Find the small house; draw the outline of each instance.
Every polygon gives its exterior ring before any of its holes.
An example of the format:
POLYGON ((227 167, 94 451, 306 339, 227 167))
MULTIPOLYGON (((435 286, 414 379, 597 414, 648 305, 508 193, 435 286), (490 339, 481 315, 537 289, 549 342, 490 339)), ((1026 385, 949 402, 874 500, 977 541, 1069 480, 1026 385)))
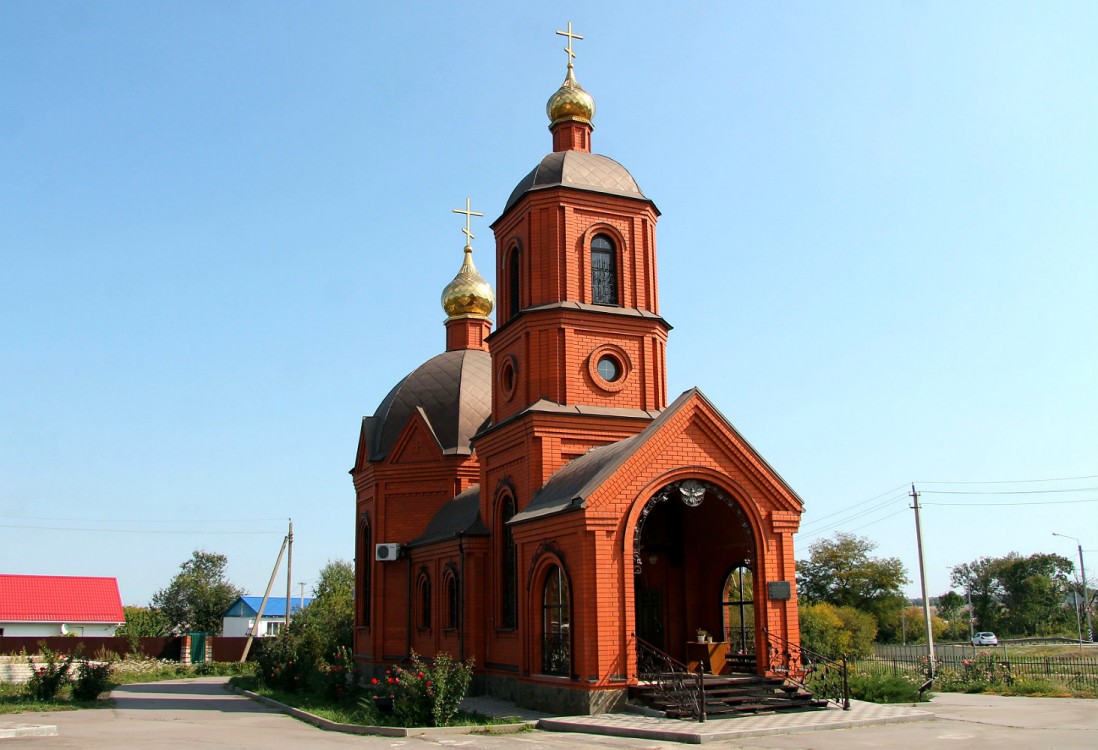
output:
MULTIPOLYGON (((261 596, 241 596, 223 613, 223 623, 222 636, 241 637, 249 635, 256 622, 263 599, 261 596)), ((264 608, 257 637, 277 636, 284 624, 286 619, 287 598, 283 597, 269 597, 264 608)), ((291 597, 290 617, 295 615, 310 604, 312 598, 303 598, 291 597)))
POLYGON ((0 574, 0 636, 46 637, 64 635, 87 636, 113 636, 117 628, 125 622, 117 581, 115 577, 53 576, 0 574))

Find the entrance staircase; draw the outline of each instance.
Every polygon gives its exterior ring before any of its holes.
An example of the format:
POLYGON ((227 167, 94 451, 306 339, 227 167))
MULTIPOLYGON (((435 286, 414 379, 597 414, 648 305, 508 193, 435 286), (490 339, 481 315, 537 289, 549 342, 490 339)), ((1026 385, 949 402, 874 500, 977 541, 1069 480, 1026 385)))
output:
MULTIPOLYGON (((816 698, 801 686, 779 677, 765 677, 752 674, 730 674, 721 676, 703 675, 702 680, 705 709, 705 715, 709 718, 728 718, 742 715, 781 712, 819 710, 827 707, 828 701, 816 698)), ((630 699, 652 709, 663 712, 669 718, 696 719, 696 711, 688 710, 654 683, 643 683, 630 689, 630 699)))

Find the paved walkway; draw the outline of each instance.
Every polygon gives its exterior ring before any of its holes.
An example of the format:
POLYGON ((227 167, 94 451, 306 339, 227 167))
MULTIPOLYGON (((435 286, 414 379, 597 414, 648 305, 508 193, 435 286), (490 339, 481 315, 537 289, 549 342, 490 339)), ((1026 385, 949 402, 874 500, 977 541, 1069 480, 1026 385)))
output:
POLYGON ((97 750, 153 747, 160 749, 226 747, 262 750, 287 750, 308 744, 309 748, 436 748, 447 745, 468 750, 559 750, 581 746, 590 750, 649 750, 681 748, 683 743, 712 743, 713 747, 836 750, 887 747, 891 750, 919 750, 951 744, 961 750, 971 748, 1055 747, 1061 750, 1091 750, 1098 745, 1098 702, 1085 700, 1016 698, 941 694, 930 705, 933 716, 922 708, 857 703, 851 711, 832 710, 795 714, 778 714, 714 720, 702 724, 623 714, 594 717, 549 717, 515 708, 513 704, 482 698, 471 699, 477 711, 537 721, 558 731, 536 731, 510 735, 440 734, 401 738, 366 737, 319 730, 252 701, 226 692, 222 677, 119 687, 114 693, 115 708, 17 715, 0 722, 0 730, 12 725, 57 726, 56 736, 15 736, 0 740, 0 750, 15 748, 97 750))

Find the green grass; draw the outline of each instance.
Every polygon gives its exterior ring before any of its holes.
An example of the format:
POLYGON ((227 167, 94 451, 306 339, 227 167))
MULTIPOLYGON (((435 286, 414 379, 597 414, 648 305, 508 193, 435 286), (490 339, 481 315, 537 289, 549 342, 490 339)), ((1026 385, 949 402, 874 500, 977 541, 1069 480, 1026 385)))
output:
MULTIPOLYGON (((402 726, 395 723, 392 716, 379 711, 367 702, 357 705, 335 702, 314 693, 294 693, 268 688, 260 684, 258 678, 251 676, 235 676, 230 679, 230 684, 238 688, 249 691, 291 707, 303 710, 334 722, 367 726, 402 726)), ((494 725, 517 723, 521 720, 514 717, 497 718, 485 716, 479 713, 459 712, 451 725, 483 727, 489 732, 494 725)))
POLYGON ((75 701, 71 699, 71 688, 63 688, 57 699, 53 701, 36 701, 29 698, 26 694, 25 686, 20 684, 0 683, 0 715, 28 712, 70 711, 81 709, 108 708, 113 706, 113 702, 109 699, 102 699, 95 701, 75 701))
MULTIPOLYGON (((112 688, 121 685, 191 678, 199 676, 216 676, 245 675, 254 673, 254 663, 210 662, 205 665, 185 666, 176 663, 149 659, 139 660, 125 659, 112 664, 111 683, 112 688)), ((22 684, 0 683, 0 714, 16 714, 26 712, 62 711, 113 707, 113 701, 104 697, 96 701, 76 701, 71 699, 71 687, 64 687, 55 701, 35 701, 26 696, 26 687, 22 684)))

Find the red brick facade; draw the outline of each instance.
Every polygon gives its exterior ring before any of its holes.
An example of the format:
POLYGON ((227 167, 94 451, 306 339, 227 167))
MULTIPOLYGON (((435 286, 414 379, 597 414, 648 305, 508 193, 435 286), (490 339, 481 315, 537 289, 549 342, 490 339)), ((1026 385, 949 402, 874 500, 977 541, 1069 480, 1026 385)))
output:
MULTIPOLYGON (((795 581, 792 537, 802 512, 802 502, 702 394, 692 389, 668 405, 665 349, 670 326, 660 317, 656 257, 657 210, 618 164, 589 153, 592 127, 570 119, 552 125, 554 152, 541 163, 562 170, 559 180, 532 172, 529 189, 514 196, 495 224, 497 296, 495 332, 481 319, 448 320, 445 346, 451 354, 474 349, 462 366, 483 368, 487 416, 464 444, 439 434, 444 411, 410 407, 394 439, 395 406, 366 420, 354 470, 358 523, 356 657, 368 667, 383 668, 415 652, 474 659, 482 686, 494 693, 549 710, 591 712, 613 709, 636 676, 635 638, 640 634, 680 660, 697 627, 732 636, 724 588, 733 570, 751 571, 746 650, 766 654, 764 628, 794 642, 798 641, 797 599, 770 598, 768 583, 795 581), (378 543, 402 544, 397 561, 374 560, 378 543)), ((441 378, 426 364, 423 381, 441 378)))

